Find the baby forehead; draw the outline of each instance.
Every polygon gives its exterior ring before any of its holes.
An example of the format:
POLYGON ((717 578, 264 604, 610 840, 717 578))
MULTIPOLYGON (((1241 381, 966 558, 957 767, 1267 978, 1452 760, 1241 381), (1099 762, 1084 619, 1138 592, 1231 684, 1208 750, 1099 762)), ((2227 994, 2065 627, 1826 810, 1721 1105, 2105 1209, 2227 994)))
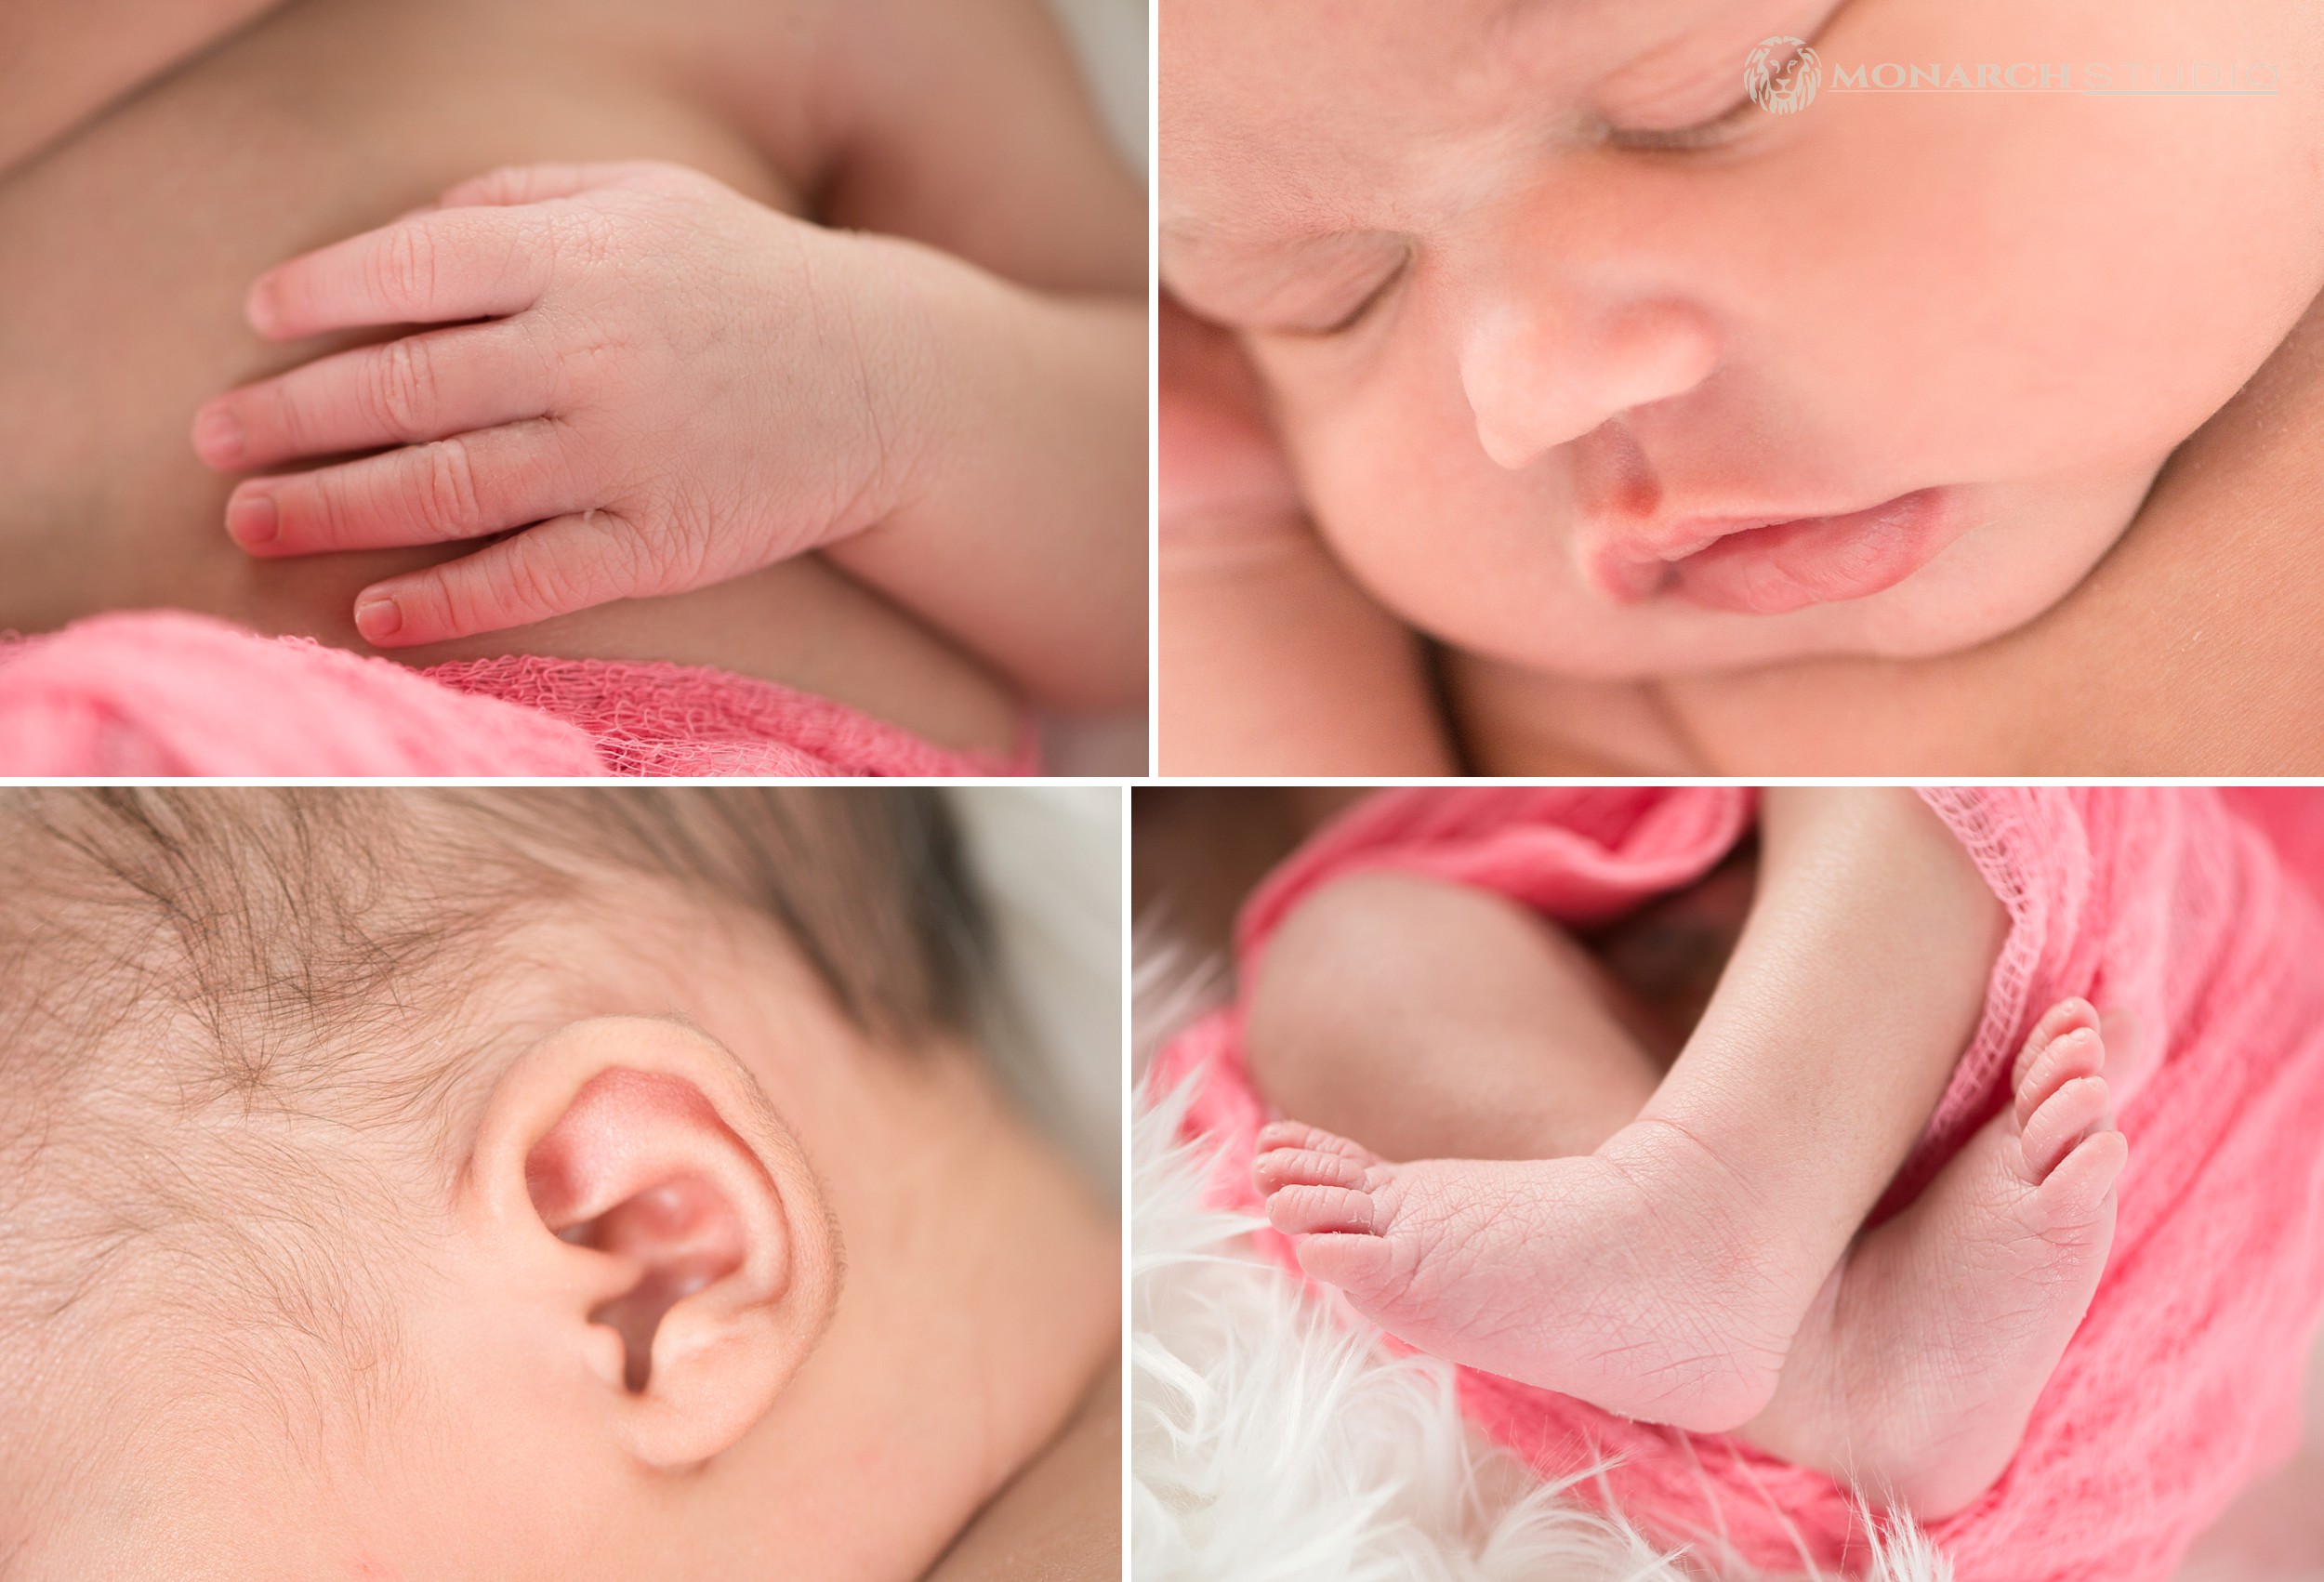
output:
POLYGON ((1819 22, 1835 0, 1164 0, 1160 20, 1159 112, 1166 134, 1198 132, 1200 120, 1227 112, 1262 123, 1337 108, 1349 116, 1387 112, 1406 120, 1520 100, 1579 95, 1609 73, 1648 63, 1659 53, 1698 45, 1732 56, 1738 82, 1749 48, 1766 35, 1819 22))
POLYGON ((1316 212, 1372 201, 1421 177, 1459 179, 1446 167, 1500 148, 1552 139, 1613 107, 1603 100, 1655 92, 1707 73, 1732 75, 1738 95, 1749 48, 1771 30, 1803 24, 1802 11, 1829 9, 1826 0, 1165 0, 1161 19, 1159 115, 1162 219, 1166 233, 1217 247, 1323 228, 1316 212))

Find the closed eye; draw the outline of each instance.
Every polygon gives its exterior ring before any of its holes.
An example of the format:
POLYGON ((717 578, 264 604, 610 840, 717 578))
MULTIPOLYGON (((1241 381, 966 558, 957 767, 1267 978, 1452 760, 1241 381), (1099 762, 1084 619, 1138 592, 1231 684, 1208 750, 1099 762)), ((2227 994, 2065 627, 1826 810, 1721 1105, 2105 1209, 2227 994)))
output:
POLYGON ((1731 141, 1763 112, 1746 93, 1735 104, 1705 121, 1682 128, 1632 128, 1603 124, 1597 130, 1597 138, 1603 145, 1626 152, 1691 152, 1720 147, 1731 141))
POLYGON ((1364 321, 1403 278, 1410 267, 1411 254, 1408 250, 1353 307, 1335 321, 1319 327, 1301 327, 1288 329, 1285 333, 1318 338, 1340 336, 1352 330, 1364 321))
MULTIPOLYGON (((1392 256, 1372 264, 1359 275, 1341 274, 1338 281, 1311 279, 1303 283, 1301 304, 1278 303, 1244 320, 1245 326, 1259 333, 1303 340, 1322 340, 1342 336, 1367 320, 1409 272, 1416 251, 1410 240, 1399 238, 1392 256), (1349 293, 1353 290, 1362 293, 1351 302, 1349 293)), ((1386 239, 1374 235, 1373 242, 1386 239)))
MULTIPOLYGON (((1714 115, 1686 126, 1675 128, 1633 127, 1601 122, 1594 129, 1596 142, 1623 152, 1682 152, 1716 149, 1733 141, 1757 125, 1763 112, 1746 86, 1739 85, 1736 99, 1714 115)), ((1810 52, 1822 42, 1843 6, 1834 6, 1805 38, 1810 52)), ((1797 53, 1778 65, 1776 74, 1779 80, 1798 66, 1801 58, 1797 53)))

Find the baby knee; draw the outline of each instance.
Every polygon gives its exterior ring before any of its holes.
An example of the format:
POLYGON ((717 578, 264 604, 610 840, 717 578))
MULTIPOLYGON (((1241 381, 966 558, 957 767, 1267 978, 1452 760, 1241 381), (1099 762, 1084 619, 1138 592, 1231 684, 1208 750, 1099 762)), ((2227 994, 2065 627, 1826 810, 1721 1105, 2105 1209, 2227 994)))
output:
POLYGON ((1294 907, 1270 941, 1248 995, 1245 1047, 1253 1079, 1272 1097, 1301 1089, 1353 1028, 1378 1027, 1376 1014, 1403 995, 1395 979, 1409 969, 1412 952, 1408 919, 1412 888, 1431 882, 1377 871, 1353 875, 1327 882, 1294 907))
POLYGON ((1336 878, 1319 887, 1292 910, 1270 941, 1247 1003, 1246 1051, 1263 1091, 1272 1080, 1295 1082, 1327 1061, 1342 1075, 1348 1060, 1369 1048, 1413 1048, 1495 1006, 1529 1004, 1515 987, 1568 966, 1560 951, 1580 953, 1515 902, 1488 890, 1406 873, 1370 870, 1336 878))

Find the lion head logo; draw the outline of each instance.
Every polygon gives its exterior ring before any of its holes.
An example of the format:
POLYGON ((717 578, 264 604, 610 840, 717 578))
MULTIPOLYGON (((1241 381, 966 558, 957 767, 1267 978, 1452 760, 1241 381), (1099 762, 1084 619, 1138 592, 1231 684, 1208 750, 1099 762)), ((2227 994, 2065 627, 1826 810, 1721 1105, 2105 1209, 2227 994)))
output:
POLYGON ((1750 99, 1769 113, 1787 114, 1804 110, 1815 99, 1822 80, 1819 56, 1804 41, 1790 37, 1771 37, 1762 42, 1748 58, 1744 81, 1750 99))

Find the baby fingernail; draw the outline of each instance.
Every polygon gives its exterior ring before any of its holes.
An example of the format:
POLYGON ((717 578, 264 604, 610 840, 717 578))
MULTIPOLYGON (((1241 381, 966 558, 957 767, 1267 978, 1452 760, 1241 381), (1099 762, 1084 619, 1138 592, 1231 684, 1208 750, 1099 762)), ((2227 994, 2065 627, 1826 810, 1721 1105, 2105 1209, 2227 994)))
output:
POLYGON ((376 598, 359 602, 355 611, 354 619, 359 631, 367 640, 377 642, 399 633, 403 624, 400 608, 391 598, 376 598))
POLYGON ((212 408, 201 415, 194 429, 194 443, 198 455, 213 466, 231 467, 242 458, 245 443, 245 431, 240 420, 226 408, 212 408))
POLYGON ((263 336, 271 334, 277 323, 277 294, 271 277, 263 277, 249 289, 245 303, 245 317, 255 331, 263 336))
POLYGON ((279 534, 279 512, 273 497, 263 493, 240 495, 229 503, 227 514, 227 526, 230 535, 239 544, 246 547, 272 542, 279 534))

